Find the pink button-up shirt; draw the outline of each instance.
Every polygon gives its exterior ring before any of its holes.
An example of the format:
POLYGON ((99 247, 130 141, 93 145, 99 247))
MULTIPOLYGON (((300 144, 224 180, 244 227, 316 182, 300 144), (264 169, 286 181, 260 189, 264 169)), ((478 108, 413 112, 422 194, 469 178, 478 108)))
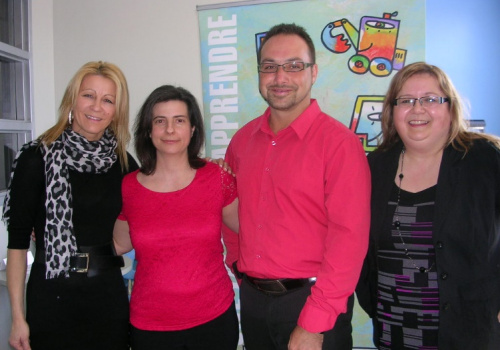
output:
POLYGON ((240 228, 239 241, 239 255, 234 251, 236 235, 225 234, 229 251, 228 263, 237 256, 239 270, 253 277, 262 278, 299 278, 318 277, 298 320, 298 325, 311 332, 321 332, 333 328, 338 315, 347 310, 347 299, 354 291, 367 249, 370 217, 370 174, 365 154, 358 138, 342 124, 321 111, 316 101, 312 99, 310 106, 286 129, 274 134, 269 127, 270 110, 241 128, 232 139, 225 157, 237 177, 240 204, 239 211, 240 228))

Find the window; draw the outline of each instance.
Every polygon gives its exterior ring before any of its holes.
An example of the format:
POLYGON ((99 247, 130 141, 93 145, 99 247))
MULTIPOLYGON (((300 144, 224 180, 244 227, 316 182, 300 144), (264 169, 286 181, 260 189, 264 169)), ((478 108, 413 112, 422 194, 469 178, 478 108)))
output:
POLYGON ((30 0, 0 0, 0 168, 0 199, 3 199, 10 177, 12 163, 16 154, 23 144, 32 139, 31 93, 30 88, 31 74, 30 67, 31 55, 30 51, 29 18, 29 12, 30 0))

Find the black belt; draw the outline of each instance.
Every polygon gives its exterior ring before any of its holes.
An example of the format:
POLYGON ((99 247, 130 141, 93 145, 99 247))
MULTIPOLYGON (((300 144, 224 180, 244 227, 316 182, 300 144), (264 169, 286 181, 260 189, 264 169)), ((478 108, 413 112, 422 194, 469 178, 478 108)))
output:
POLYGON ((292 279, 288 278, 280 279, 266 279, 254 278, 245 274, 242 275, 246 280, 260 291, 270 295, 280 295, 285 294, 290 291, 303 287, 311 283, 317 281, 315 277, 310 278, 292 279))
POLYGON ((247 275, 247 274, 239 272, 235 261, 233 264, 233 270, 235 274, 239 279, 243 278, 260 291, 266 294, 273 295, 282 295, 288 292, 305 286, 316 281, 316 277, 295 279, 288 278, 278 279, 269 279, 255 278, 247 275))
MULTIPOLYGON (((112 243, 96 246, 80 246, 79 251, 70 257, 70 272, 77 273, 83 273, 87 274, 87 277, 91 277, 96 276, 105 271, 114 268, 119 268, 124 266, 124 262, 123 257, 115 255, 115 251, 112 243)), ((35 262, 41 263, 45 263, 45 252, 42 250, 37 250, 35 254, 35 262)))

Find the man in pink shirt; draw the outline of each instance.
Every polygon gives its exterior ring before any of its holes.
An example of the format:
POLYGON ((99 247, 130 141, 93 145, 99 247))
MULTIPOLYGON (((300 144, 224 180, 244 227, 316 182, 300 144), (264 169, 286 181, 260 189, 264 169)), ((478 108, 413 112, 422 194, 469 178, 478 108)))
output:
POLYGON ((246 349, 253 350, 282 349, 352 349, 351 324, 354 291, 368 246, 370 179, 369 170, 364 152, 357 137, 342 124, 321 111, 316 101, 311 98, 311 89, 318 75, 313 42, 303 28, 294 24, 281 24, 270 29, 263 42, 258 56, 259 84, 260 93, 270 106, 263 115, 248 123, 235 134, 226 152, 226 160, 236 174, 238 183, 240 228, 239 245, 234 245, 236 235, 225 234, 230 258, 238 259, 235 273, 242 277, 240 291, 242 332, 246 349), (239 253, 230 248, 239 248, 239 253))

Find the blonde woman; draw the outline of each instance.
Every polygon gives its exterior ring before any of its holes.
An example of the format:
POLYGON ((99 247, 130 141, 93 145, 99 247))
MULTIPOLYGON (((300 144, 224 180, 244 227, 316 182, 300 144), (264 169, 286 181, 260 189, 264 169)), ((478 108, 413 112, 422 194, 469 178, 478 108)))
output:
POLYGON ((121 180, 126 173, 136 169, 137 165, 125 149, 130 137, 128 126, 129 100, 127 83, 121 70, 113 64, 104 62, 89 62, 80 68, 69 83, 60 106, 58 122, 37 139, 24 145, 14 162, 10 185, 5 200, 3 217, 9 233, 7 279, 12 311, 12 328, 9 342, 16 350, 37 349, 104 349, 128 350, 128 298, 121 274, 122 258, 116 256, 111 242, 114 222, 121 209, 121 180), (32 230, 36 238, 36 251, 26 291, 26 318, 24 304, 26 265, 26 257, 32 230))

